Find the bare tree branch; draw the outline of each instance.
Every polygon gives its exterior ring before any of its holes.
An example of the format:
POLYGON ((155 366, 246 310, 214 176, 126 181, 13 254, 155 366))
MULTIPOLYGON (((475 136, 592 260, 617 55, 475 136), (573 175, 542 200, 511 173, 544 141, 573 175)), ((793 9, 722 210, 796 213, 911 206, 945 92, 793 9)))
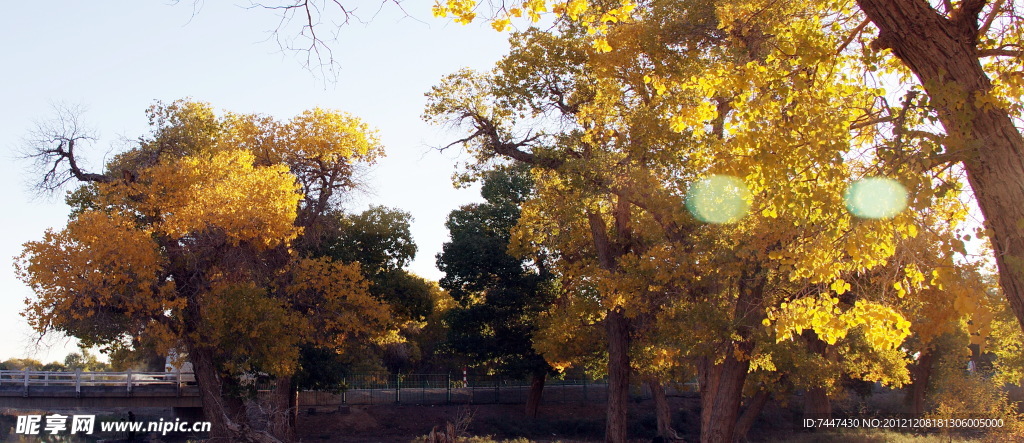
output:
POLYGON ((847 37, 840 45, 836 52, 837 55, 842 53, 864 30, 871 21, 866 19, 853 29, 847 37))
POLYGON ((982 24, 979 29, 979 35, 982 36, 986 35, 991 27, 996 18, 1000 13, 1002 11, 1005 0, 996 0, 993 5, 989 13, 985 18, 982 24))
POLYGON ((412 17, 406 10, 402 0, 369 0, 376 5, 370 7, 371 13, 365 18, 359 12, 359 1, 345 0, 250 0, 249 5, 243 7, 247 9, 261 9, 275 12, 279 16, 278 24, 270 33, 268 40, 274 40, 282 51, 300 54, 304 54, 303 67, 311 71, 317 71, 326 79, 335 80, 341 62, 335 57, 334 48, 337 44, 341 29, 354 21, 365 24, 372 20, 388 5, 395 7, 407 17, 412 17))
POLYGON ((51 119, 36 122, 35 128, 24 138, 23 157, 32 161, 32 170, 38 178, 34 186, 41 194, 51 194, 60 191, 71 181, 92 182, 109 182, 113 180, 110 176, 87 172, 80 166, 76 150, 84 144, 96 140, 95 135, 81 123, 81 116, 84 111, 83 107, 60 104, 54 105, 55 116, 51 119))
POLYGON ((545 134, 528 134, 517 140, 509 140, 502 132, 495 123, 488 118, 473 111, 464 110, 460 116, 453 120, 460 124, 468 120, 473 127, 474 132, 439 149, 446 149, 456 145, 473 142, 478 143, 485 152, 489 152, 535 166, 551 169, 558 169, 564 162, 561 158, 543 157, 522 149, 529 147, 542 138, 545 134))

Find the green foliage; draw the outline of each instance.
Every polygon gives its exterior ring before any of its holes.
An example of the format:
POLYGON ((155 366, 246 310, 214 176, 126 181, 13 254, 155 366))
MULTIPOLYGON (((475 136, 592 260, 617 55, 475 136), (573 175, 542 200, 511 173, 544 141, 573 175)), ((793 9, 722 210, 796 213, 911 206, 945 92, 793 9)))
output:
POLYGON ((451 212, 446 223, 451 237, 437 257, 438 268, 446 273, 440 283, 458 304, 448 312, 445 320, 449 327, 447 344, 452 351, 467 356, 474 362, 499 373, 517 376, 549 371, 546 361, 533 350, 533 335, 537 328, 536 318, 551 301, 551 276, 545 268, 544 258, 523 259, 512 256, 508 251, 512 228, 516 225, 520 213, 519 206, 530 195, 532 183, 526 169, 521 167, 495 169, 484 174, 482 192, 486 203, 468 205, 451 212))
POLYGON ((433 308, 429 282, 402 269, 415 257, 417 249, 410 230, 412 216, 407 212, 382 206, 373 206, 358 214, 331 213, 318 236, 314 236, 314 243, 304 245, 306 253, 315 256, 324 256, 347 263, 359 263, 362 275, 369 281, 371 294, 376 298, 390 305, 399 318, 420 321, 427 317, 433 308))
POLYGON ((424 321, 434 309, 434 299, 431 293, 434 287, 432 283, 403 269, 395 269, 382 272, 372 278, 370 289, 371 294, 390 305, 397 316, 417 321, 424 321))
POLYGON ((516 169, 508 168, 485 173, 482 190, 486 203, 465 206, 450 213, 446 224, 452 241, 445 243, 437 259, 437 268, 446 274, 439 283, 463 307, 472 303, 472 297, 490 288, 503 284, 515 287, 535 285, 524 261, 507 253, 512 231, 521 215, 519 205, 525 200, 532 186, 527 173, 522 168, 516 169))
POLYGON ((98 359, 98 356, 89 352, 87 348, 80 348, 80 353, 71 353, 65 357, 63 366, 69 371, 107 371, 111 370, 111 365, 98 359))
POLYGON ((382 206, 373 206, 359 214, 343 214, 338 216, 338 224, 336 233, 325 241, 325 250, 323 254, 344 262, 359 262, 365 275, 374 276, 380 273, 400 269, 406 266, 415 256, 417 249, 410 232, 411 215, 403 211, 382 206))
POLYGON ((68 368, 63 364, 55 361, 44 365, 38 369, 42 371, 57 372, 67 372, 68 368))
POLYGON ((306 345, 300 348, 298 368, 294 376, 293 381, 298 389, 322 390, 332 392, 337 392, 344 388, 343 381, 348 372, 349 366, 341 356, 327 348, 310 346, 306 345))
POLYGON ((131 348, 120 348, 112 350, 109 354, 110 364, 110 369, 114 371, 125 371, 129 370, 140 371, 166 371, 167 356, 158 352, 154 347, 151 341, 143 340, 136 340, 131 348))

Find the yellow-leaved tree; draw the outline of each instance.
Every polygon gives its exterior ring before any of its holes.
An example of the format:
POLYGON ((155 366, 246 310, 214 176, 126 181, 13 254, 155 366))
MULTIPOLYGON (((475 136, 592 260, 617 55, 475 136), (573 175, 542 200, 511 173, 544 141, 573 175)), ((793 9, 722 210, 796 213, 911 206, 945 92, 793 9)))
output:
MULTIPOLYGON (((901 88, 908 85, 921 92, 921 100, 908 106, 865 106, 869 119, 861 122, 888 123, 895 142, 889 145, 890 153, 900 161, 917 162, 919 175, 939 166, 962 165, 986 222, 1001 285, 1020 326, 1024 328, 1024 238, 1018 226, 1024 217, 1019 201, 1024 200, 1024 141, 1020 128, 1023 109, 1021 104, 1024 22, 1020 3, 1006 0, 856 0, 770 1, 693 0, 684 3, 718 10, 723 21, 709 20, 710 26, 722 34, 707 33, 709 37, 740 37, 734 48, 767 45, 783 49, 782 58, 794 60, 810 57, 853 57, 849 72, 864 72, 864 82, 887 77, 901 88), (839 36, 831 48, 811 44, 799 36, 809 28, 839 36), (907 121, 905 111, 909 106, 926 115, 928 125, 907 121), (927 137, 934 146, 930 149, 914 149, 901 141, 927 137), (768 20, 784 23, 787 28, 776 34, 756 23, 768 20), (776 39, 774 43, 760 37, 776 39)), ((591 46, 597 51, 627 53, 634 49, 615 40, 616 29, 636 11, 658 6, 659 2, 565 0, 561 1, 536 0, 489 2, 490 8, 475 0, 437 0, 434 14, 467 24, 482 14, 499 31, 515 23, 538 21, 547 12, 586 25, 591 46)), ((670 40, 680 29, 665 29, 661 36, 670 40)))
POLYGON ((42 240, 26 243, 15 264, 18 276, 35 291, 24 314, 39 333, 57 331, 112 350, 128 348, 144 342, 161 352, 184 351, 193 365, 207 419, 213 423, 213 437, 252 440, 289 439, 291 432, 288 417, 291 375, 296 372, 300 345, 324 347, 340 353, 357 340, 380 339, 393 327, 389 307, 371 296, 357 265, 301 253, 301 244, 317 241, 318 224, 352 185, 354 168, 373 162, 383 151, 373 132, 361 120, 340 112, 314 108, 284 122, 263 115, 217 114, 209 104, 185 100, 156 104, 147 111, 153 132, 109 162, 102 174, 82 171, 76 155, 84 136, 72 130, 41 131, 33 147, 39 164, 47 168, 39 186, 53 190, 74 180, 82 183, 67 199, 74 211, 64 229, 47 231, 42 240), (248 422, 238 391, 241 375, 264 373, 279 380, 274 402, 278 410, 267 428, 248 422))
MULTIPOLYGON (((824 14, 819 3, 774 2, 769 14, 763 2, 736 0, 677 2, 571 2, 553 5, 564 18, 550 31, 532 29, 513 35, 511 52, 490 75, 464 71, 449 76, 430 92, 426 118, 460 124, 468 130, 459 143, 478 158, 470 172, 495 162, 512 161, 532 164, 538 192, 524 206, 517 233, 520 247, 557 251, 554 267, 565 291, 556 308, 558 330, 539 334, 555 342, 571 343, 581 323, 602 322, 607 342, 609 389, 606 441, 626 441, 626 397, 633 347, 677 353, 696 369, 702 396, 701 441, 732 441, 739 417, 743 388, 754 358, 758 369, 767 368, 763 344, 784 341, 810 329, 827 345, 843 344, 849 337, 878 356, 873 367, 902 371, 904 375, 875 372, 872 378, 906 379, 895 350, 910 333, 910 322, 900 313, 899 298, 913 292, 900 281, 881 282, 870 297, 851 291, 853 278, 890 263, 900 241, 917 236, 924 227, 915 215, 946 196, 940 169, 906 158, 940 150, 929 138, 901 133, 906 122, 923 120, 909 95, 902 105, 891 106, 858 75, 862 54, 847 50, 847 38, 857 25, 841 14, 824 14), (877 117, 882 107, 903 119, 877 117), (673 347, 656 336, 675 337, 673 347)), ((438 12, 472 20, 472 1, 441 4, 438 12)), ((901 263, 899 273, 912 276, 932 271, 923 265, 901 263)), ((542 2, 528 2, 535 13, 544 8, 542 2)))

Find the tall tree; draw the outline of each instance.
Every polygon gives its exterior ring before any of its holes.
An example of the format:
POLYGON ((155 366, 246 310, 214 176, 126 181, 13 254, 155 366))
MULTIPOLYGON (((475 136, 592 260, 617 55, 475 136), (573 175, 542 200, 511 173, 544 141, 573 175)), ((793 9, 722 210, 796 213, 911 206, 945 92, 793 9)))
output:
MULTIPOLYGON (((147 111, 153 132, 108 163, 103 173, 88 173, 79 166, 80 133, 64 131, 42 133, 36 148, 39 161, 49 167, 40 184, 44 187, 56 187, 76 180, 85 184, 68 199, 76 208, 64 230, 48 230, 41 241, 29 242, 15 264, 19 277, 37 293, 24 313, 37 332, 59 331, 108 348, 130 347, 140 336, 164 353, 172 349, 184 349, 194 367, 205 414, 213 426, 213 437, 240 440, 289 439, 288 414, 276 414, 264 431, 247 422, 239 400, 230 396, 242 374, 260 371, 279 378, 279 393, 288 394, 302 344, 311 344, 342 352, 355 340, 381 336, 391 324, 389 308, 371 296, 357 266, 325 258, 309 258, 298 255, 290 245, 301 241, 306 227, 311 233, 340 195, 352 186, 352 169, 381 155, 381 147, 364 123, 347 114, 319 109, 309 110, 284 123, 263 115, 217 114, 208 104, 189 101, 156 104, 147 111)), ((279 413, 288 409, 287 395, 278 396, 279 413)))
MULTIPOLYGON (((849 290, 848 276, 882 265, 893 255, 898 238, 915 236, 918 228, 912 214, 901 207, 877 219, 858 217, 856 204, 843 197, 852 178, 882 173, 899 178, 911 189, 907 205, 917 210, 928 206, 935 191, 931 180, 917 179, 897 163, 876 165, 859 160, 866 143, 856 128, 875 99, 873 91, 843 73, 851 59, 833 56, 846 35, 844 22, 819 22, 811 6, 789 5, 771 15, 739 2, 653 2, 640 9, 630 3, 594 4, 570 2, 562 12, 571 18, 549 33, 533 30, 513 35, 511 52, 489 76, 464 71, 448 77, 430 93, 427 117, 465 125, 467 136, 456 142, 477 155, 481 169, 499 158, 530 164, 537 179, 537 194, 526 203, 517 230, 520 240, 554 251, 565 300, 576 318, 601 320, 605 328, 610 386, 606 440, 625 441, 626 395, 632 364, 629 350, 652 341, 646 336, 662 318, 682 324, 681 351, 696 367, 702 395, 701 441, 730 441, 739 418, 743 387, 760 340, 784 340, 809 328, 833 343, 853 331, 863 331, 872 347, 891 350, 909 333, 909 323, 886 301, 837 298, 849 290), (785 17, 806 17, 809 23, 794 27, 785 17), (772 309, 780 309, 778 317, 765 318, 772 309), (877 328, 863 328, 869 318, 877 328), (805 52, 793 52, 797 41, 805 52)), ((893 286, 883 291, 896 297, 893 286)))
MULTIPOLYGON (((1024 140, 1018 127, 1023 109, 1019 99, 1023 84, 1018 74, 1024 61, 1024 52, 1020 51, 1024 30, 1019 3, 1005 0, 965 0, 957 2, 946 0, 825 0, 810 2, 767 2, 760 0, 689 1, 706 5, 728 19, 716 27, 737 37, 736 30, 745 35, 739 47, 768 43, 763 37, 780 37, 752 27, 749 18, 798 4, 806 6, 801 14, 776 16, 797 29, 807 26, 839 30, 846 36, 837 40, 830 50, 817 55, 838 58, 859 52, 861 63, 848 65, 850 70, 875 72, 884 67, 887 50, 915 76, 929 99, 923 106, 931 119, 941 124, 941 131, 906 121, 906 112, 866 107, 874 118, 854 125, 861 128, 867 121, 892 123, 893 142, 886 147, 891 153, 918 163, 918 172, 928 177, 934 169, 958 163, 963 164, 993 240, 993 251, 1003 288, 1020 325, 1024 329, 1024 268, 1017 263, 1024 259, 1024 238, 1017 226, 1024 216, 1018 203, 1024 196, 1024 140), (923 136, 940 144, 934 149, 906 149, 903 141, 923 136)), ((586 22, 594 30, 593 45, 601 51, 612 51, 608 32, 620 18, 587 12, 607 4, 578 0, 553 4, 532 0, 505 4, 485 12, 496 29, 503 30, 516 18, 526 13, 534 20, 550 9, 569 19, 586 22)), ((461 22, 471 22, 478 14, 477 2, 456 0, 437 3, 435 14, 454 17, 461 22)), ((789 53, 804 58, 816 52, 795 39, 788 42, 789 53)))
POLYGON ((551 300, 552 275, 546 270, 545 258, 541 255, 526 259, 514 257, 509 250, 512 230, 519 218, 520 206, 531 193, 532 183, 528 169, 520 166, 494 169, 484 174, 482 192, 486 202, 465 206, 451 212, 446 223, 451 237, 437 257, 437 266, 445 274, 440 283, 459 305, 447 311, 448 345, 454 352, 465 355, 478 364, 499 374, 516 377, 531 376, 531 387, 526 405, 527 416, 536 416, 546 375, 552 368, 533 348, 537 316, 546 309, 551 300))

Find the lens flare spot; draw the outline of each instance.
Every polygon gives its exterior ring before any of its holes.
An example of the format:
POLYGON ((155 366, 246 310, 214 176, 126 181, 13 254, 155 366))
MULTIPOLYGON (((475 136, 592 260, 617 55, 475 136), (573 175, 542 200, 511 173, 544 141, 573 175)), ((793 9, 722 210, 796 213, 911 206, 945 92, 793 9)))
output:
POLYGON ((908 195, 903 185, 892 179, 880 177, 870 177, 853 182, 848 189, 844 198, 848 210, 856 217, 874 219, 892 218, 906 208, 908 195))
POLYGON ((736 177, 725 175, 713 175, 691 185, 686 198, 686 207, 693 216, 704 222, 718 224, 732 223, 736 222, 746 215, 749 209, 751 200, 751 193, 743 181, 736 177))

